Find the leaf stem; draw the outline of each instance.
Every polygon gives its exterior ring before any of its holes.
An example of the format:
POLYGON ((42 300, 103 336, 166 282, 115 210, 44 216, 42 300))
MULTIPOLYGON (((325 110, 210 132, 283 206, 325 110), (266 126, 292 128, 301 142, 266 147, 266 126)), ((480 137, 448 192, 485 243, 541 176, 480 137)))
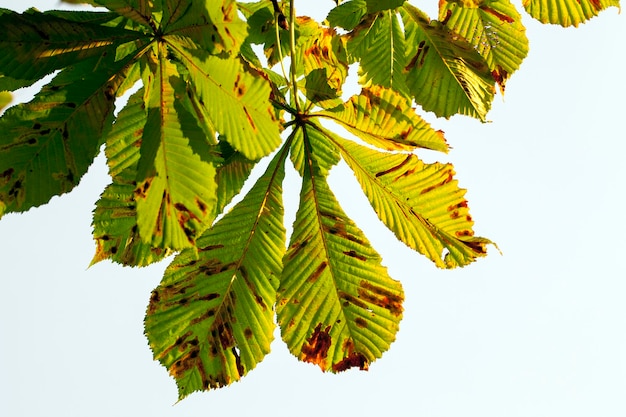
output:
POLYGON ((291 78, 293 97, 294 103, 293 105, 297 111, 299 115, 301 111, 298 96, 297 79, 296 56, 295 33, 296 14, 295 9, 295 0, 290 0, 290 16, 289 21, 290 41, 291 63, 290 61, 291 78))

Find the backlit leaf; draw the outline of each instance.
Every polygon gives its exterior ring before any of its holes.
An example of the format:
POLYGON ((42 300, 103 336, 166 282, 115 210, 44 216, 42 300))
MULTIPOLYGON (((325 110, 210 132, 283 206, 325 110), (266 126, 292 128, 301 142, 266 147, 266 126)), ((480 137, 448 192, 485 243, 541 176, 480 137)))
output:
POLYGON ((146 318, 146 332, 155 357, 167 368, 178 384, 180 399, 195 391, 224 386, 238 380, 257 365, 269 351, 275 326, 273 309, 285 246, 285 230, 283 224, 282 185, 286 149, 277 154, 265 173, 241 202, 197 240, 198 253, 188 250, 181 253, 168 268, 159 287, 153 291, 146 318))
POLYGON ((465 265, 486 254, 486 245, 491 242, 487 239, 474 236, 473 221, 470 215, 464 189, 459 188, 452 165, 439 163, 425 164, 412 154, 397 154, 383 153, 344 140, 339 144, 342 155, 355 174, 365 193, 380 219, 403 242, 413 249, 425 255, 441 268, 451 268, 465 265))
POLYGON ((24 80, 19 87, 31 84, 27 81, 34 82, 48 74, 91 57, 100 57, 115 50, 120 45, 130 42, 143 42, 147 39, 140 33, 117 28, 105 27, 88 21, 88 17, 96 17, 102 13, 83 13, 83 22, 76 22, 60 18, 51 14, 29 10, 22 14, 6 11, 0 14, 0 48, 3 52, 0 56, 0 73, 18 80, 24 80))
POLYGON ((111 121, 116 91, 128 73, 132 56, 115 63, 110 55, 108 59, 94 58, 86 59, 61 71, 31 102, 14 106, 8 109, 0 120, 0 131, 4 132, 0 137, 0 199, 3 203, 3 212, 24 211, 48 202, 52 196, 59 195, 72 190, 86 172, 96 155, 103 140, 101 136, 104 128, 111 121), (84 73, 90 73, 92 78, 83 78, 84 73))
POLYGON ((140 156, 139 149, 147 116, 143 103, 143 90, 140 90, 131 97, 125 107, 119 114, 115 123, 107 136, 105 152, 112 181, 106 188, 96 205, 93 217, 93 235, 96 242, 96 252, 91 264, 107 259, 126 265, 145 266, 160 260, 170 252, 167 248, 155 247, 141 239, 137 223, 137 210, 135 198, 135 182, 137 175, 137 167, 140 156))
POLYGON ((387 10, 379 13, 367 15, 354 29, 348 36, 347 49, 352 62, 359 62, 359 82, 363 85, 375 84, 380 86, 393 88, 397 91, 408 94, 407 86, 405 82, 405 75, 403 71, 406 65, 406 52, 405 37, 397 13, 391 10, 387 10))
POLYGON ((500 85, 503 91, 506 81, 512 73, 518 69, 528 52, 528 40, 525 34, 525 28, 521 22, 521 17, 514 6, 507 0, 487 0, 475 4, 452 0, 440 2, 439 19, 445 22, 446 27, 464 37, 485 59, 495 79, 500 85))
POLYGON ((407 64, 405 68, 408 88, 418 104, 428 111, 432 111, 438 116, 449 117, 455 114, 463 114, 484 120, 491 106, 495 90, 495 80, 484 58, 464 39, 436 21, 430 21, 424 13, 409 4, 405 4, 401 10, 405 28, 407 49, 407 64))
POLYGON ((189 70, 188 76, 201 102, 206 108, 216 129, 223 134, 231 145, 250 160, 256 160, 269 154, 280 144, 279 125, 269 99, 271 91, 269 83, 260 73, 248 68, 237 58, 225 59, 204 53, 199 50, 189 50, 180 38, 170 37, 170 43, 181 61, 189 70))
POLYGON ((448 147, 441 131, 436 131, 418 115, 414 111, 409 100, 392 90, 379 87, 363 88, 360 94, 352 97, 343 105, 331 110, 321 111, 315 114, 335 121, 363 140, 379 148, 390 150, 410 150, 419 147, 447 152, 448 147))
POLYGON ((152 84, 146 87, 148 96, 147 120, 143 131, 140 151, 141 155, 137 171, 137 184, 134 192, 137 205, 137 214, 139 233, 144 241, 151 242, 152 246, 177 250, 193 245, 195 238, 203 232, 213 219, 216 201, 215 168, 213 164, 203 159, 192 151, 191 142, 202 143, 203 131, 188 113, 188 109, 180 103, 180 99, 187 97, 184 82, 180 79, 174 66, 165 56, 164 46, 159 45, 154 64, 152 84))
MULTIPOLYGON (((314 158, 308 156, 298 210, 290 243, 284 258, 284 268, 277 296, 277 315, 283 339, 293 354, 303 361, 315 364, 325 371, 339 372, 355 367, 365 370, 388 349, 395 337, 402 314, 403 292, 400 283, 390 278, 378 255, 361 232, 340 208, 314 158)), ((305 138, 305 150, 315 147, 305 138)))
POLYGON ((615 7, 619 8, 619 0, 523 0, 522 3, 528 13, 536 19, 544 23, 558 24, 565 27, 572 26, 577 26, 598 15, 601 11, 610 7, 615 7))

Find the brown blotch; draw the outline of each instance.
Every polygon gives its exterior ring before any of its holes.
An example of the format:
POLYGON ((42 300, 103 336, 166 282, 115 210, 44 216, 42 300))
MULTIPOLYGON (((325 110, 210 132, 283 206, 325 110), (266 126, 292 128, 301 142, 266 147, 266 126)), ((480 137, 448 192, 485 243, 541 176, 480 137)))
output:
POLYGON ((332 339, 329 333, 332 326, 328 326, 322 331, 322 323, 318 323, 313 332, 302 347, 301 356, 302 354, 302 360, 308 362, 318 365, 320 368, 325 369, 325 361, 332 343, 332 339))
POLYGON ((452 211, 461 208, 467 208, 468 206, 467 202, 468 201, 464 200, 457 204, 453 205, 452 205, 447 208, 448 211, 452 211))
POLYGON ((489 7, 485 5, 480 5, 479 8, 484 11, 496 17, 502 21, 508 23, 513 23, 514 19, 489 7))
POLYGON ((357 367, 361 370, 368 370, 369 366, 369 362, 366 357, 362 354, 357 352, 352 352, 348 356, 332 366, 332 370, 335 372, 341 372, 353 367, 357 367))
POLYGON ((246 327, 244 330, 244 335, 246 339, 248 339, 252 338, 253 334, 253 332, 250 327, 246 327))
POLYGON ((231 325, 227 322, 223 322, 218 324, 217 328, 217 332, 223 351, 235 345, 235 342, 231 325))
POLYGON ((207 205, 203 202, 197 197, 195 198, 195 202, 197 206, 203 214, 206 214, 207 210, 207 205))
POLYGON ((361 317, 357 317, 355 320, 355 324, 359 327, 362 328, 366 328, 368 327, 368 323, 362 318, 361 317))
POLYGON ((410 162, 413 157, 413 155, 407 155, 407 156, 401 163, 390 168, 384 171, 379 172, 375 174, 377 178, 395 171, 402 168, 405 165, 410 162))
POLYGON ((199 356, 199 349, 196 348, 191 350, 186 354, 182 357, 173 363, 170 367, 170 374, 178 379, 182 377, 184 373, 185 373, 195 367, 201 370, 202 366, 202 362, 199 356))
POLYGON ((8 168, 0 174, 0 179, 5 184, 9 182, 11 178, 15 171, 14 172, 14 168, 8 168))
POLYGON ((199 301, 210 301, 220 297, 220 294, 216 293, 211 293, 204 296, 198 298, 199 301))
POLYGON ((474 233, 470 230, 461 230, 463 231, 459 231, 455 232, 455 235, 458 237, 466 237, 473 236, 474 233))
POLYGON ((200 316, 197 317, 193 319, 190 323, 190 325, 194 325, 206 320, 211 317, 215 316, 215 311, 214 309, 210 309, 200 316))
POLYGON ((420 194, 424 194, 434 190, 445 185, 453 180, 453 174, 451 170, 448 170, 443 174, 447 176, 446 177, 438 183, 434 185, 428 187, 424 189, 420 192, 420 194))
POLYGON ((344 251, 343 253, 346 255, 359 260, 362 261, 367 261, 367 258, 364 256, 357 253, 353 250, 349 250, 351 251, 344 251))
POLYGON ((242 364, 241 365, 241 360, 240 355, 236 347, 233 346, 231 350, 232 354, 235 356, 236 366, 237 371, 239 375, 239 377, 243 376, 245 374, 245 370, 242 364))
POLYGON ((363 302, 363 301, 352 295, 342 291, 338 291, 338 297, 344 300, 343 305, 344 307, 348 307, 350 303, 351 304, 363 309, 367 309, 368 308, 367 304, 363 302))
POLYGON ((243 109, 245 113, 249 123, 251 126, 254 132, 256 132, 258 131, 256 125, 253 120, 248 111, 246 106, 243 106, 243 109))
POLYGON ((396 317, 402 314, 403 309, 402 305, 403 297, 388 290, 370 283, 370 282, 363 280, 360 284, 358 291, 359 297, 364 300, 387 310, 396 317))
POLYGON ((328 265, 326 261, 323 261, 309 277, 308 280, 310 282, 315 282, 321 275, 324 271, 328 265))

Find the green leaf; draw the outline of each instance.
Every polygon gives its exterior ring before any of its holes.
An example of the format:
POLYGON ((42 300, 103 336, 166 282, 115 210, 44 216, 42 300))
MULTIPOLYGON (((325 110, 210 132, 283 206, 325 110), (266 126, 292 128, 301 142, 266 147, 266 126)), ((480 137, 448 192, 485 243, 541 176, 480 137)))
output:
POLYGON ((408 91, 403 70, 406 65, 406 58, 405 54, 406 48, 405 36, 397 15, 395 11, 388 10, 375 14, 368 14, 348 35, 347 50, 352 62, 359 62, 359 84, 366 85, 375 84, 385 87, 389 87, 408 95, 408 91))
POLYGON ((485 0, 475 4, 471 3, 467 4, 455 0, 447 1, 443 0, 440 4, 440 18, 449 29, 463 37, 478 51, 488 64, 493 76, 503 91, 507 80, 513 72, 517 70, 528 53, 528 40, 525 34, 525 28, 522 24, 520 15, 513 4, 506 0, 485 0))
POLYGON ((404 4, 406 0, 365 0, 367 7, 368 13, 374 13, 387 10, 394 9, 398 8, 404 4))
POLYGON ((132 56, 116 62, 110 56, 87 59, 63 70, 30 102, 9 108, 0 120, 0 131, 5 132, 0 138, 0 200, 3 204, 2 212, 16 211, 21 212, 48 202, 52 196, 68 192, 77 185, 96 155, 102 142, 102 130, 111 123, 115 96, 118 88, 130 71, 132 56), (85 78, 83 74, 90 74, 91 78, 85 78))
POLYGON ((185 36, 212 54, 226 53, 232 55, 237 54, 247 35, 247 24, 238 17, 237 3, 233 0, 213 0, 209 1, 172 0, 168 2, 174 11, 167 12, 174 17, 163 23, 165 35, 185 36))
POLYGON ((97 203, 93 216, 93 236, 96 243, 96 252, 90 265, 106 259, 126 265, 137 266, 146 266, 162 259, 171 252, 167 249, 153 246, 140 238, 137 222, 137 205, 134 198, 136 185, 137 167, 140 156, 139 150, 142 138, 142 133, 147 117, 143 99, 143 90, 139 90, 128 101, 127 105, 120 112, 115 123, 107 136, 105 152, 112 181, 106 188, 97 203))
POLYGON ((334 109, 317 112, 318 116, 328 118, 338 123, 349 131, 370 144, 386 150, 410 150, 419 147, 447 152, 448 146, 441 131, 436 131, 418 115, 414 111, 409 100, 392 90, 379 87, 363 88, 361 93, 352 97, 344 104, 334 109))
MULTIPOLYGON (((264 54, 268 62, 268 69, 280 62, 281 57, 290 56, 289 36, 287 31, 279 29, 280 40, 279 49, 276 34, 276 29, 275 16, 272 5, 270 1, 261 1, 253 3, 240 3, 239 8, 246 17, 249 28, 249 33, 246 41, 246 45, 259 44, 263 45, 264 54)), ((297 27, 296 29, 296 39, 297 37, 297 27)))
POLYGON ((188 76, 193 88, 212 119, 213 124, 232 146, 250 160, 256 160, 271 153, 281 142, 278 122, 269 99, 271 91, 270 84, 263 74, 245 66, 238 58, 225 59, 205 53, 200 50, 189 50, 183 40, 177 37, 168 37, 168 41, 180 61, 189 71, 188 76))
POLYGON ((473 223, 464 195, 466 191, 458 187, 452 165, 439 163, 425 164, 412 154, 398 154, 382 153, 356 144, 350 141, 343 140, 338 144, 342 155, 352 170, 381 221, 406 245, 431 259, 440 268, 452 268, 469 264, 477 258, 486 255, 486 245, 492 243, 487 239, 474 236, 473 223))
POLYGON ((144 0, 93 0, 93 2, 133 21, 146 28, 150 28, 154 30, 158 27, 159 21, 161 19, 157 18, 161 15, 161 5, 162 1, 144 0))
POLYGON ((345 2, 332 9, 327 16, 327 21, 331 27, 341 27, 347 30, 352 30, 360 23, 362 18, 367 14, 367 5, 365 0, 354 0, 345 2))
POLYGON ((432 111, 439 117, 449 117, 455 114, 462 114, 474 117, 484 121, 491 105, 495 91, 495 80, 484 58, 465 40, 449 30, 439 22, 429 20, 424 13, 409 4, 405 4, 400 10, 404 22, 406 37, 408 63, 405 69, 408 88, 418 104, 428 111, 432 111))
POLYGON ((141 156, 137 170, 137 185, 134 192, 137 205, 137 217, 140 237, 147 242, 151 242, 152 246, 177 250, 193 245, 195 240, 210 224, 214 217, 216 201, 215 166, 193 152, 192 143, 202 143, 205 134, 185 107, 179 100, 186 96, 186 85, 180 78, 174 65, 166 57, 165 46, 159 45, 153 68, 154 76, 151 84, 146 86, 148 100, 147 119, 143 132, 140 151, 141 156))
POLYGON ((123 44, 130 42, 145 42, 145 36, 140 33, 123 29, 102 26, 89 22, 87 18, 102 15, 94 12, 81 14, 85 19, 79 23, 48 14, 42 13, 31 9, 22 14, 6 11, 0 15, 0 73, 18 80, 24 80, 19 87, 27 85, 54 71, 92 57, 104 56, 123 44))
POLYGON ((168 268, 160 285, 153 291, 145 320, 146 334, 155 357, 167 368, 178 384, 180 399, 197 390, 221 387, 238 380, 257 365, 269 351, 275 327, 273 309, 281 266, 281 260, 285 250, 285 230, 283 224, 282 186, 286 148, 275 156, 267 170, 258 180, 246 197, 210 229, 197 241, 198 251, 197 257, 191 250, 183 251, 168 268))
POLYGON ((341 209, 326 182, 326 178, 310 153, 315 144, 305 138, 304 147, 308 154, 299 206, 289 247, 283 261, 284 268, 277 296, 277 315, 283 339, 291 352, 301 360, 315 364, 325 371, 339 372, 354 367, 366 370, 370 363, 381 356, 394 340, 402 314, 403 292, 400 283, 390 278, 385 267, 381 266, 381 259, 362 233, 341 209))
POLYGON ((290 157, 295 169, 304 177, 307 166, 307 158, 314 158, 317 166, 320 171, 327 175, 331 168, 339 162, 340 158, 339 152, 333 143, 329 138, 334 137, 333 133, 325 129, 315 120, 311 120, 294 131, 290 157), (306 148, 306 143, 313 143, 316 145, 308 150, 306 148))
POLYGON ((522 3, 528 13, 534 18, 544 23, 558 24, 565 27, 572 26, 577 26, 596 16, 602 11, 610 7, 616 7, 620 9, 619 0, 523 0, 522 3))

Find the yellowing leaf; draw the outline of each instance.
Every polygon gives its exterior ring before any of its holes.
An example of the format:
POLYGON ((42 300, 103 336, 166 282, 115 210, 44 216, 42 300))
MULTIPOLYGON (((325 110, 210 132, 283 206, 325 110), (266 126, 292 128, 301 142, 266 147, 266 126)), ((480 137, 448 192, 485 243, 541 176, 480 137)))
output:
MULTIPOLYGON (((325 371, 339 372, 354 367, 364 370, 387 350, 395 338, 402 315, 403 292, 400 283, 390 278, 385 267, 381 266, 381 259, 362 233, 344 213, 329 188, 322 170, 317 167, 315 159, 307 153, 305 171, 299 206, 289 247, 283 261, 284 268, 277 296, 276 310, 282 336, 292 353, 301 360, 315 364, 325 371)), ((304 150, 309 150, 315 147, 305 136, 304 150)))
POLYGON ((449 117, 455 114, 463 114, 485 120, 495 93, 495 80, 484 58, 465 40, 445 27, 440 22, 430 21, 424 13, 409 4, 405 4, 400 10, 402 15, 405 28, 408 59, 405 69, 409 91, 415 99, 424 109, 442 117, 449 117))
POLYGON ((313 71, 318 70, 325 70, 326 82, 331 89, 335 90, 338 95, 341 95, 342 87, 348 74, 348 66, 344 43, 342 38, 338 36, 334 29, 325 28, 318 25, 318 23, 307 17, 300 17, 297 22, 299 29, 298 45, 302 52, 296 56, 300 61, 298 66, 305 74, 309 74, 313 71))
POLYGON ((196 237, 202 233, 213 219, 216 200, 215 167, 192 152, 190 143, 194 135, 203 135, 203 132, 192 117, 185 117, 186 108, 179 105, 176 96, 185 97, 184 85, 172 63, 167 60, 160 45, 152 85, 147 87, 149 100, 147 112, 147 119, 141 141, 141 156, 137 171, 137 184, 134 192, 137 205, 137 214, 139 233, 144 241, 151 242, 152 246, 177 250, 193 245, 196 237))
POLYGON ((382 149, 393 150, 410 150, 419 147, 447 152, 448 147, 441 131, 436 131, 418 115, 414 111, 409 100, 393 90, 379 87, 363 88, 360 94, 352 97, 343 105, 331 110, 319 111, 316 115, 335 121, 360 138, 369 143, 382 149))
POLYGON ((488 64, 494 78, 504 91, 505 84, 510 75, 519 68, 528 51, 528 40, 525 34, 525 28, 522 24, 521 18, 514 5, 507 0, 485 0, 467 7, 458 1, 440 1, 440 19, 445 22, 446 27, 463 37, 478 51, 488 64))
POLYGON ((177 381, 180 399, 195 391, 224 386, 238 380, 257 365, 269 351, 275 327, 273 307, 281 268, 281 259, 285 250, 285 230, 283 224, 282 185, 286 148, 278 154, 247 196, 197 241, 198 255, 189 250, 182 252, 168 268, 159 287, 153 291, 145 322, 147 335, 155 356, 177 381))
POLYGON ((170 37, 169 42, 189 71, 188 76, 203 106, 205 106, 214 126, 234 148, 251 160, 256 160, 271 153, 281 142, 279 127, 273 107, 269 101, 271 90, 268 80, 260 73, 248 68, 237 58, 225 59, 204 53, 199 50, 188 50, 179 38, 170 37))
POLYGON ((528 13, 533 17, 543 23, 547 23, 558 24, 565 27, 572 26, 577 26, 598 15, 601 11, 610 7, 615 7, 619 8, 619 0, 523 0, 522 3, 528 13))
POLYGON ((359 83, 365 86, 374 85, 391 88, 408 95, 408 91, 403 70, 406 65, 406 59, 405 52, 407 47, 405 43, 405 35, 402 29, 396 11, 387 10, 379 13, 367 15, 348 35, 347 50, 352 62, 359 62, 359 83))
POLYGON ((400 240, 413 249, 425 255, 441 268, 451 268, 465 265, 486 254, 486 245, 491 242, 487 239, 474 236, 473 221, 470 215, 467 202, 464 198, 465 190, 458 187, 451 164, 425 164, 412 154, 398 154, 382 153, 356 144, 350 141, 342 140, 339 147, 344 158, 355 174, 365 193, 380 219, 400 240))
POLYGON ((173 0, 172 11, 168 12, 174 17, 163 23, 165 35, 185 36, 207 51, 213 54, 218 54, 224 52, 233 56, 237 54, 247 35, 247 24, 239 18, 237 11, 237 3, 233 0, 215 0, 207 1, 173 0))

